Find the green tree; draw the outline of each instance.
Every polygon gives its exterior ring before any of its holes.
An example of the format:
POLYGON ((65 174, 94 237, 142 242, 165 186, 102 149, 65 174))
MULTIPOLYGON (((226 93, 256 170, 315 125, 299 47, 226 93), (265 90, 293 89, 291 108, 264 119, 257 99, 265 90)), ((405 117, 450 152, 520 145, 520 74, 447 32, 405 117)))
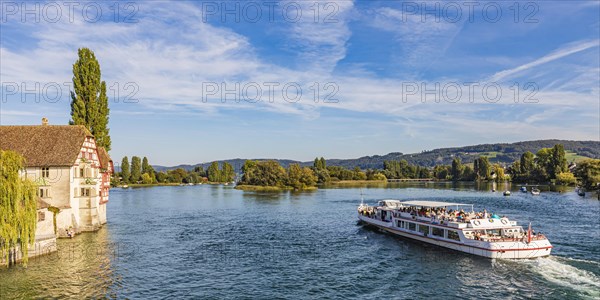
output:
POLYGON ((288 169, 287 172, 287 176, 286 185, 289 186, 293 187, 295 189, 303 189, 304 187, 302 183, 301 182, 302 170, 299 164, 290 164, 288 169))
POLYGON ((299 164, 291 164, 287 171, 287 176, 286 185, 298 190, 305 189, 312 186, 316 185, 317 181, 317 178, 314 173, 311 169, 306 167, 302 168, 299 164))
POLYGON ((246 184, 250 184, 250 182, 253 182, 255 177, 255 173, 257 170, 257 161, 250 160, 246 160, 243 165, 242 168, 242 183, 246 184))
POLYGON ((132 157, 131 166, 131 182, 135 183, 141 180, 141 160, 138 156, 134 156, 132 157))
POLYGON ((78 58, 73 66, 73 87, 74 91, 71 91, 71 119, 69 123, 72 125, 83 125, 87 127, 94 136, 98 146, 103 147, 108 151, 111 149, 111 142, 109 134, 108 123, 109 116, 108 99, 106 95, 106 85, 104 81, 101 81, 101 75, 100 66, 93 52, 87 48, 80 48, 78 51, 78 58))
POLYGON ((505 177, 505 175, 504 168, 499 164, 494 164, 492 167, 493 171, 496 175, 496 179, 494 179, 498 182, 504 181, 505 177))
MULTIPOLYGON (((149 177, 151 182, 149 183, 153 183, 156 182, 156 176, 154 168, 150 165, 148 160, 147 157, 143 157, 142 162, 142 168, 141 166, 142 172, 142 177, 144 173, 145 174, 148 174, 148 178, 149 177)), ((142 178, 142 181, 144 181, 144 178, 142 178)))
POLYGON ((536 167, 534 171, 533 177, 538 181, 545 181, 551 178, 551 173, 553 173, 552 158, 552 148, 542 148, 537 152, 534 160, 536 164, 536 167))
POLYGON ((313 165, 313 169, 316 170, 321 170, 326 169, 326 162, 324 158, 322 157, 318 158, 318 157, 314 159, 313 165))
POLYGON ((149 173, 151 172, 149 163, 147 157, 143 157, 142 162, 142 173, 149 173))
POLYGON ((203 167, 200 165, 201 166, 196 166, 193 170, 193 172, 197 173, 199 177, 205 177, 206 175, 206 173, 203 167))
POLYGON ((230 182, 234 181, 235 177, 235 171, 232 165, 226 162, 225 161, 222 165, 221 175, 222 179, 221 181, 224 182, 230 182))
POLYGON ((326 161, 322 156, 319 161, 320 161, 321 170, 322 169, 326 169, 326 161))
POLYGON ((327 169, 315 169, 314 172, 317 177, 317 182, 320 183, 326 183, 330 181, 331 179, 329 172, 327 169))
POLYGON ((464 165, 464 168, 462 176, 462 180, 471 181, 475 180, 475 175, 473 170, 470 166, 466 165, 464 165))
POLYGON ((582 185, 589 189, 597 189, 600 182, 600 159, 588 159, 578 163, 575 169, 575 176, 580 180, 582 185))
POLYGON ((148 173, 143 173, 141 176, 141 180, 143 184, 151 184, 153 183, 153 179, 151 177, 148 173))
POLYGON ((519 175, 523 177, 526 180, 530 178, 531 174, 534 170, 535 166, 535 160, 534 162, 535 157, 534 154, 529 151, 527 151, 521 155, 519 167, 520 174, 519 175))
POLYGON ((560 173, 566 172, 568 169, 565 151, 563 145, 561 144, 557 144, 552 148, 551 167, 550 174, 552 178, 556 178, 556 175, 560 173))
POLYGON ((207 170, 207 173, 209 181, 214 182, 221 182, 221 173, 219 169, 219 165, 218 162, 215 161, 214 163, 213 161, 207 170))
POLYGON ((478 180, 484 180, 489 178, 491 170, 489 161, 488 157, 484 156, 481 156, 477 159, 476 159, 474 164, 475 168, 475 173, 478 180))
MULTIPOLYGON (((311 187, 316 185, 318 179, 314 173, 311 169, 307 167, 303 167, 301 171, 302 171, 301 174, 300 181, 303 186, 303 188, 311 187)), ((325 168, 325 163, 323 159, 323 165, 325 168)))
POLYGON ((569 172, 561 172, 556 175, 556 178, 559 184, 566 185, 574 185, 577 181, 577 180, 573 173, 569 172))
POLYGON ((37 220, 37 186, 31 181, 20 177, 20 173, 24 168, 25 160, 19 153, 12 151, 4 151, 0 150, 0 253, 8 262, 10 250, 18 246, 22 255, 24 264, 28 262, 28 247, 34 243, 37 220))
POLYGON ((433 171, 435 178, 442 180, 446 180, 450 174, 450 169, 452 169, 448 166, 440 165, 436 165, 433 171))
POLYGON ((360 168, 359 167, 355 167, 352 172, 352 176, 351 180, 367 180, 367 177, 365 172, 362 172, 360 168))
POLYGON ((122 182, 125 183, 129 183, 131 176, 129 161, 127 156, 124 156, 121 163, 121 172, 122 182))
POLYGON ((173 170, 168 171, 168 178, 167 180, 172 183, 182 183, 188 176, 188 175, 187 171, 182 168, 178 168, 173 170))
POLYGON ((279 165, 279 163, 275 161, 246 161, 242 169, 244 173, 242 177, 242 184, 262 186, 273 186, 282 187, 286 185, 287 173, 285 169, 279 165))
POLYGON ((452 162, 452 166, 451 173, 453 181, 458 181, 462 179, 463 168, 460 158, 456 157, 455 157, 452 162))
POLYGON ((157 182, 162 183, 164 183, 168 181, 168 175, 164 172, 159 172, 157 173, 156 174, 156 178, 157 182))

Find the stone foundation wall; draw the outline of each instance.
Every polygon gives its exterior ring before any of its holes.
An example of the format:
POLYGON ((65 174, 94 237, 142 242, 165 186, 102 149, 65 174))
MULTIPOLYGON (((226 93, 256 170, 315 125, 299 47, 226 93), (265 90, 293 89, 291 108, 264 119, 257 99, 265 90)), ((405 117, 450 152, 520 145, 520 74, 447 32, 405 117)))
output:
MULTIPOLYGON (((41 237, 37 239, 33 246, 29 247, 28 251, 28 256, 31 260, 31 258, 52 253, 57 251, 56 237, 55 236, 41 237)), ((9 261, 11 265, 12 264, 22 262, 22 255, 18 246, 9 252, 9 256, 8 261, 5 256, 0 257, 0 266, 6 266, 9 261)))

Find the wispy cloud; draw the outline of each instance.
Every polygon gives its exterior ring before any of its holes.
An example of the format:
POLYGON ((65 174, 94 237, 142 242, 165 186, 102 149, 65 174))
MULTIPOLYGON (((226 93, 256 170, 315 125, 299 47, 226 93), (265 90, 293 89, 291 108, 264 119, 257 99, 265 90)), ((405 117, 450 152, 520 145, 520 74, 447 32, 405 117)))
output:
POLYGON ((524 71, 559 59, 568 56, 591 48, 600 46, 600 40, 595 40, 591 41, 581 41, 573 43, 555 51, 549 54, 537 59, 529 63, 510 69, 501 71, 494 74, 490 79, 490 81, 497 82, 502 80, 508 77, 513 75, 524 71))
MULTIPOLYGON (((243 115, 236 121, 253 123, 252 118, 273 119, 271 124, 288 124, 291 119, 302 124, 289 130, 303 131, 307 120, 324 126, 315 130, 327 131, 329 127, 362 128, 353 135, 366 140, 370 137, 395 140, 400 136, 417 140, 422 144, 455 139, 457 135, 473 140, 493 142, 496 136, 514 137, 511 140, 550 137, 594 138, 598 131, 598 76, 600 72, 597 59, 591 65, 580 57, 598 49, 599 40, 582 40, 564 45, 528 63, 512 68, 505 66, 519 56, 512 53, 479 54, 479 61, 502 59, 501 67, 464 79, 440 74, 421 78, 418 73, 445 56, 449 48, 457 44, 464 25, 460 23, 422 22, 419 16, 407 15, 403 21, 399 11, 389 7, 381 7, 360 12, 354 2, 341 0, 337 4, 336 23, 317 23, 309 13, 300 22, 281 24, 276 34, 290 43, 295 61, 278 64, 260 55, 251 36, 246 36, 224 24, 203 23, 201 7, 189 2, 140 3, 139 24, 101 22, 97 23, 65 22, 35 26, 10 24, 3 28, 3 36, 17 33, 30 41, 23 48, 2 43, 0 47, 1 66, 0 72, 3 82, 70 82, 77 48, 88 47, 94 50, 102 66, 103 78, 115 89, 119 83, 120 104, 111 101, 112 117, 111 122, 154 114, 173 119, 183 116, 200 116, 205 119, 228 119, 233 114, 243 115), (436 83, 467 82, 505 81, 524 74, 532 80, 549 82, 534 94, 539 103, 523 103, 522 98, 529 91, 522 91, 521 98, 516 102, 510 84, 501 86, 503 93, 496 103, 487 103, 479 89, 470 103, 466 86, 458 103, 423 101, 424 95, 420 92, 410 96, 402 87, 403 83, 424 84, 432 89, 436 83), (339 67, 347 57, 353 37, 351 22, 358 22, 362 28, 392 35, 391 44, 401 64, 383 61, 384 65, 403 70, 399 76, 377 76, 371 69, 364 72, 338 72, 339 67), (237 83, 294 82, 300 84, 304 92, 300 103, 288 103, 277 89, 273 100, 256 103, 227 101, 222 103, 219 94, 203 101, 202 82, 226 83, 231 88, 237 83), (336 103, 315 103, 311 87, 317 80, 321 85, 321 97, 329 91, 323 91, 323 83, 332 82, 337 86, 336 103), (135 96, 140 103, 124 105, 121 100, 129 93, 123 86, 129 82, 137 83, 139 90, 135 96), (558 62, 567 57, 572 60, 558 71, 549 71, 552 62, 558 62), (332 118, 331 115, 358 115, 362 117, 332 118), (569 120, 569 128, 563 128, 566 122, 557 123, 556 119, 569 120), (377 136, 368 132, 385 132, 377 136)), ((41 104, 29 110, 16 98, 3 105, 0 114, 3 122, 14 123, 48 112, 68 116, 68 94, 63 92, 63 102, 49 110, 41 104)), ((468 55, 458 57, 450 56, 445 62, 456 62, 451 67, 459 71, 478 68, 468 55)), ((352 141, 338 134, 331 134, 339 140, 352 141)), ((301 5, 313 5, 310 0, 301 5)), ((365 44, 362 48, 378 46, 365 44)))

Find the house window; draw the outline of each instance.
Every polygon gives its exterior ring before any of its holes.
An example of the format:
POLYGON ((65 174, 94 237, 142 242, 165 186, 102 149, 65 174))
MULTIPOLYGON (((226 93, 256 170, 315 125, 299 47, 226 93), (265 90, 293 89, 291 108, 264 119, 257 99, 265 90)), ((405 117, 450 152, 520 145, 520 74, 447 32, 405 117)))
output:
POLYGON ((44 198, 50 197, 49 193, 49 189, 47 188, 40 188, 38 192, 39 197, 44 198))
POLYGON ((90 195, 90 189, 88 188, 81 188, 81 197, 89 197, 90 195))
POLYGON ((79 177, 85 177, 84 174, 84 168, 79 168, 79 177))
POLYGON ((41 175, 42 178, 48 178, 49 176, 49 168, 47 167, 43 167, 41 170, 42 174, 41 175))
POLYGON ((45 220, 45 212, 41 211, 39 211, 38 214, 38 222, 41 222, 45 220))

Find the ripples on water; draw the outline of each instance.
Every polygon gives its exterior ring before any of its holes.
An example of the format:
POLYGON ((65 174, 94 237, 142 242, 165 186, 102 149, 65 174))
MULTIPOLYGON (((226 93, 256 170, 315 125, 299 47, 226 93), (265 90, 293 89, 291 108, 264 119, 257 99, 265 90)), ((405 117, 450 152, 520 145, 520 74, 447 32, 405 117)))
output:
POLYGON ((0 271, 0 298, 191 298, 413 298, 544 298, 549 299, 600 298, 600 238, 598 234, 599 201, 579 198, 572 192, 563 194, 548 192, 536 197, 518 192, 507 198, 498 193, 476 191, 471 187, 436 189, 398 185, 393 188, 368 188, 366 201, 384 198, 448 200, 474 203, 476 208, 508 215, 525 225, 531 220, 535 229, 544 232, 555 246, 551 257, 534 260, 489 260, 381 233, 358 225, 355 212, 361 196, 358 188, 323 189, 304 193, 258 193, 237 191, 228 186, 201 186, 112 189, 108 210, 109 224, 95 234, 83 234, 71 240, 59 240, 60 252, 32 260, 27 268, 19 266, 0 271))

